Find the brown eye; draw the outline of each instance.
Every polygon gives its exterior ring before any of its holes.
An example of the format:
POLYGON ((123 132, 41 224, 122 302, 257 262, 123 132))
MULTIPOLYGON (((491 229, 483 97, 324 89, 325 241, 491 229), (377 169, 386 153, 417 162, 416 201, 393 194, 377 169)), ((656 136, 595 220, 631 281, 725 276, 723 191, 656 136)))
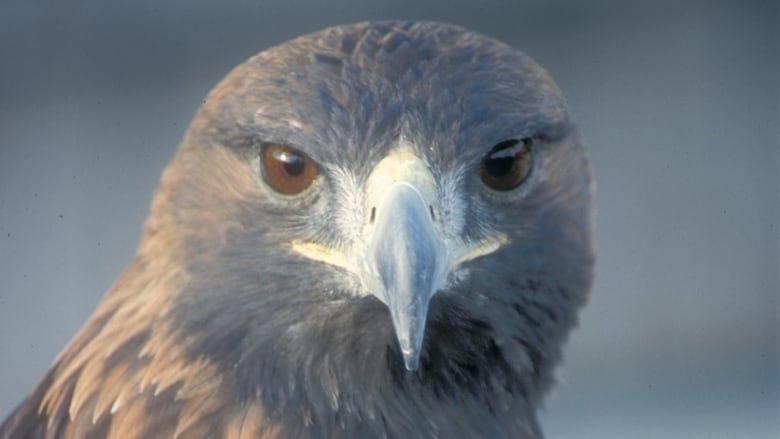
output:
POLYGON ((317 167, 311 159, 303 153, 291 147, 281 144, 268 144, 262 150, 262 172, 264 180, 276 191, 285 195, 294 195, 302 192, 310 186, 318 173, 317 167))
POLYGON ((530 172, 531 166, 531 149, 532 139, 525 138, 520 140, 513 139, 504 141, 496 144, 482 161, 480 169, 480 175, 483 182, 489 187, 498 191, 508 191, 517 187, 526 179, 530 172))

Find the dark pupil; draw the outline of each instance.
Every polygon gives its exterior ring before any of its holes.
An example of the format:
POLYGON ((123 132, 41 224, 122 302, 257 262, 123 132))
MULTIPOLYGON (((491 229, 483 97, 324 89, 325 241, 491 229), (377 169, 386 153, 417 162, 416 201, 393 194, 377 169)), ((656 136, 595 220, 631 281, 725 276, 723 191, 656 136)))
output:
POLYGON ((303 158, 299 155, 288 152, 281 152, 276 155, 276 157, 282 164, 286 173, 291 176, 298 176, 302 174, 305 168, 305 162, 303 158))
POLYGON ((505 151, 516 145, 518 142, 514 140, 503 142, 496 146, 491 155, 485 161, 484 165, 487 172, 494 177, 502 177, 511 173, 515 163, 515 154, 511 154, 510 151, 505 151))
POLYGON ((491 176, 496 177, 502 177, 510 173, 512 170, 514 162, 514 157, 503 157, 499 158, 490 158, 486 161, 485 166, 487 171, 491 176))

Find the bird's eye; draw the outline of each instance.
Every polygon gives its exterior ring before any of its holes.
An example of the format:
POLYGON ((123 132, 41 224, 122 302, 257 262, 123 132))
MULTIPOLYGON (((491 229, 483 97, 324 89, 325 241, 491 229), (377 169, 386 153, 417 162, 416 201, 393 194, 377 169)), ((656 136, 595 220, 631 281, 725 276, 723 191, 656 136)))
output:
POLYGON ((291 147, 281 144, 267 144, 262 151, 262 175, 267 184, 276 191, 285 195, 294 195, 302 192, 310 186, 318 174, 317 166, 307 155, 291 147))
POLYGON ((480 175, 483 183, 492 189, 499 191, 508 191, 517 187, 529 176, 531 168, 531 152, 532 138, 524 138, 519 140, 515 139, 503 141, 495 145, 482 161, 480 168, 480 175))

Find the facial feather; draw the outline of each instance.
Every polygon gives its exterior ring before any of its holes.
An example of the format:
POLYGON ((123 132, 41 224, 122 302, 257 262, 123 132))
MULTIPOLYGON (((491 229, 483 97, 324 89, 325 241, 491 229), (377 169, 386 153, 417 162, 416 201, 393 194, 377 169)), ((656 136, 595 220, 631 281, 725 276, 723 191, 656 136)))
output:
MULTIPOLYGON (((135 259, 111 288, 91 318, 59 357, 34 394, 0 428, 0 437, 359 437, 540 437, 534 410, 554 381, 553 369, 560 361, 562 345, 591 286, 594 259, 591 224, 592 185, 587 158, 564 99, 547 73, 527 56, 496 41, 453 26, 435 23, 379 22, 332 28, 264 51, 234 69, 205 99, 156 191, 135 259), (430 296, 417 370, 405 365, 389 308, 360 276, 367 234, 377 214, 392 228, 406 204, 372 203, 396 186, 422 183, 429 185, 404 199, 428 226, 404 230, 420 242, 437 232, 450 251, 446 279, 430 296), (479 175, 493 146, 510 139, 529 143, 530 173, 517 187, 504 191, 488 187, 479 175), (279 194, 267 183, 262 153, 269 143, 285 145, 298 160, 281 164, 312 163, 317 173, 310 186, 295 195, 279 194), (406 172, 382 171, 381 187, 368 187, 377 168, 395 162, 414 163, 406 172)), ((495 157, 512 160, 516 150, 495 157)))

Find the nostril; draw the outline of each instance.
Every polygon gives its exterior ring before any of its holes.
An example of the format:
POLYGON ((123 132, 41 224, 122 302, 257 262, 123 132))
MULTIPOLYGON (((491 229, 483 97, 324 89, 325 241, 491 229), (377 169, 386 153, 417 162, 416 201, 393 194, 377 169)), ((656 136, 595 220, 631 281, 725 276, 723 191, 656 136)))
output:
POLYGON ((430 216, 431 216, 432 221, 436 221, 436 217, 432 205, 429 205, 430 216))
POLYGON ((372 224, 374 223, 376 211, 376 207, 372 207, 370 214, 370 216, 369 223, 372 224))

